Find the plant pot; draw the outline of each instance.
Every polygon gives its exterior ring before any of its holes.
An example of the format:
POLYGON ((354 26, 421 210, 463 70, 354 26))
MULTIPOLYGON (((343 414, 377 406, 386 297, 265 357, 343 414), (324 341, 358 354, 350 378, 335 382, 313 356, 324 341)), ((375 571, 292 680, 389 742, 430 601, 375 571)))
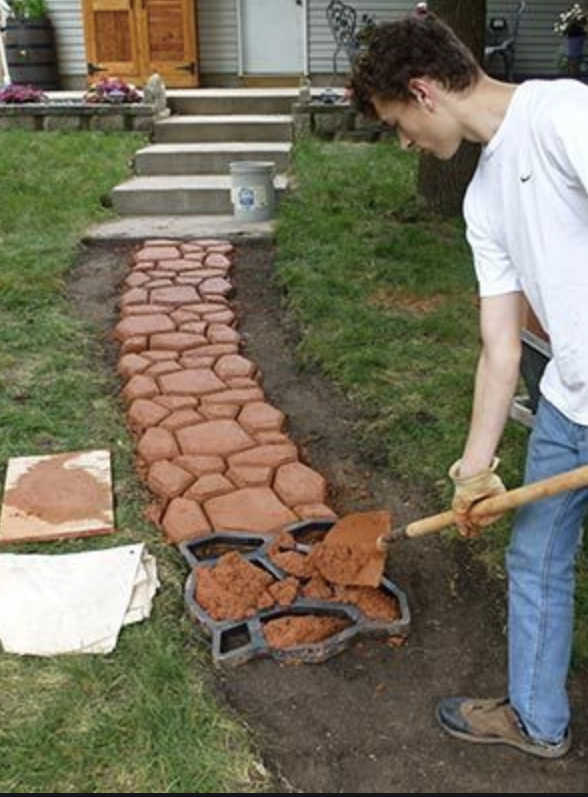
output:
POLYGON ((35 20, 21 20, 9 19, 6 24, 5 37, 5 45, 7 62, 12 83, 24 84, 45 90, 55 90, 59 88, 59 83, 54 29, 49 17, 35 20))
POLYGON ((586 39, 586 35, 575 35, 573 36, 568 36, 564 42, 564 48, 565 54, 569 59, 576 60, 580 59, 583 55, 586 39))

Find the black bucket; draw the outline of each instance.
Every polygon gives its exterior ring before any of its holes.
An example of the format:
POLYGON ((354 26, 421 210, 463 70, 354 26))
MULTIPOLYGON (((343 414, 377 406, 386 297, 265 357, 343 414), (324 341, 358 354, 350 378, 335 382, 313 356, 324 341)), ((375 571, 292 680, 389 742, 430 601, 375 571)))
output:
POLYGON ((8 20, 6 25, 5 36, 6 57, 12 83, 29 85, 44 90, 55 90, 59 88, 59 82, 56 47, 53 25, 49 19, 40 19, 33 21, 26 21, 8 20))

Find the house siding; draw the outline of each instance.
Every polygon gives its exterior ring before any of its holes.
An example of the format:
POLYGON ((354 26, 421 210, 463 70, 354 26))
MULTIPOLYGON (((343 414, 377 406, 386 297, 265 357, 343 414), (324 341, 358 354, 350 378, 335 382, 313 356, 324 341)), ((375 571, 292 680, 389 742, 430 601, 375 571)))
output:
POLYGON ((82 6, 81 0, 47 0, 49 14, 55 30, 60 80, 62 89, 80 88, 85 85, 87 71, 84 36, 82 6))
POLYGON ((237 4, 236 0, 198 0, 197 10, 200 56, 200 70, 202 74, 238 75, 238 23, 237 4))
MULTIPOLYGON (((562 43, 553 32, 553 25, 559 13, 569 8, 570 0, 528 0, 521 19, 516 54, 515 72, 520 76, 541 75, 553 75, 557 73, 557 58, 562 43)), ((332 72, 334 48, 326 20, 325 13, 329 0, 309 0, 309 34, 310 72, 318 74, 332 72)), ((360 15, 366 13, 375 15, 377 21, 395 18, 408 12, 415 6, 414 2, 387 0, 349 0, 360 15)), ((487 5, 488 17, 503 16, 511 23, 518 0, 488 0, 487 5)), ((345 69, 347 63, 343 53, 339 60, 339 70, 345 69)))
MULTIPOLYGON (((238 73, 238 0, 195 0, 198 24, 200 71, 210 85, 215 76, 236 80, 238 73)), ((526 10, 523 14, 517 47, 516 73, 520 76, 539 75, 553 75, 557 73, 557 57, 562 43, 553 32, 553 24, 558 14, 568 8, 570 0, 528 0, 526 10)), ((84 84, 86 76, 86 61, 81 0, 47 0, 51 17, 56 30, 60 73, 63 89, 84 84)), ((308 67, 312 76, 328 76, 332 75, 334 46, 325 15, 328 0, 307 0, 308 16, 308 67)), ((379 21, 400 16, 415 6, 406 0, 350 0, 360 14, 372 14, 379 21)), ((488 0, 488 16, 506 16, 510 21, 518 0, 488 0)), ((338 68, 343 72, 346 68, 345 55, 341 54, 338 68)))

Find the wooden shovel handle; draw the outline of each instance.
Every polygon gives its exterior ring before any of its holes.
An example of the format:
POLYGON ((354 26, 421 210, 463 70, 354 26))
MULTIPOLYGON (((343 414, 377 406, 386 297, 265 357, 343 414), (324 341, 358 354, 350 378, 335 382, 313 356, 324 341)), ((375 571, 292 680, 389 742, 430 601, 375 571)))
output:
MULTIPOLYGON (((475 519, 483 516, 503 513, 562 492, 588 487, 588 465, 502 493, 479 501, 471 510, 471 517, 475 519)), ((451 510, 424 518, 410 523, 404 527, 400 536, 417 537, 440 531, 454 524, 454 514, 451 510)))

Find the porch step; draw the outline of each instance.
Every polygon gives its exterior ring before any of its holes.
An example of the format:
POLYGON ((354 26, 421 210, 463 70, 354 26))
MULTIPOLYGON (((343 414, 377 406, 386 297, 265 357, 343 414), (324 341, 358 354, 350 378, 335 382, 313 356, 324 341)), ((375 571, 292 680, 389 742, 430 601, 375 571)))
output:
POLYGON ((277 171, 286 171, 291 147, 290 143, 274 142, 228 142, 222 143, 173 144, 156 144, 141 149, 134 155, 134 171, 137 176, 158 175, 229 174, 231 161, 253 160, 270 161, 276 163, 277 171))
POLYGON ((168 104, 174 114, 195 115, 269 114, 290 114, 292 105, 298 98, 298 89, 294 88, 233 89, 229 88, 225 89, 212 88, 208 89, 184 90, 167 90, 167 97, 168 104))
MULTIPOLYGON (((136 177, 114 188, 112 192, 113 207, 120 215, 131 216, 188 215, 201 215, 230 214, 233 209, 230 193, 231 179, 229 175, 207 175, 193 176, 150 176, 136 177)), ((275 181, 277 197, 286 189, 287 180, 284 175, 278 175, 275 181)))
POLYGON ((237 141, 247 142, 290 141, 292 134, 292 116, 286 114, 262 115, 195 115, 172 117, 156 124, 154 133, 155 143, 190 143, 221 142, 225 143, 237 141))

